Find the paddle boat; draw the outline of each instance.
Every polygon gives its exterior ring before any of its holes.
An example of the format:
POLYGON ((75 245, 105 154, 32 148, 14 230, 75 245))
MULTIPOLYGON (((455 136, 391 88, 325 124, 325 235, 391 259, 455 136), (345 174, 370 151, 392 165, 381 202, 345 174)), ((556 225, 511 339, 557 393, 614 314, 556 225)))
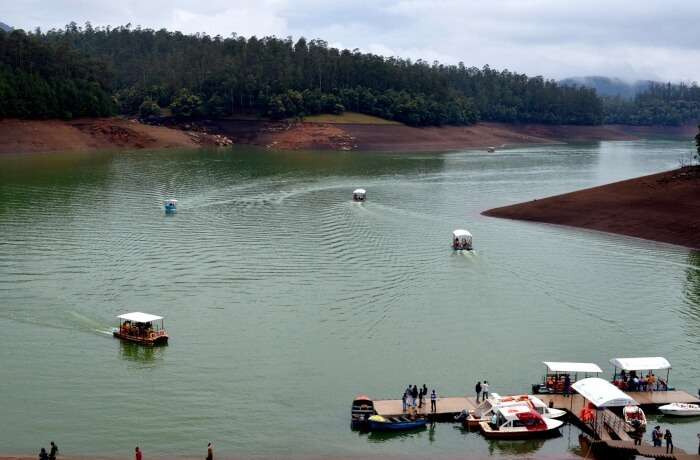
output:
POLYGON ((462 229, 457 229, 452 232, 452 248, 455 250, 466 250, 471 251, 473 248, 472 234, 466 230, 462 229))
POLYGON ((369 431, 395 432, 404 431, 410 431, 424 428, 427 424, 427 419, 422 417, 412 419, 402 416, 390 417, 386 417, 379 415, 373 415, 368 418, 368 423, 369 431))
POLYGON ((700 405, 696 404, 676 403, 666 404, 658 408, 660 412, 667 416, 688 417, 700 417, 700 405))
POLYGON ((638 406, 630 405, 632 406, 625 406, 623 409, 623 415, 626 422, 631 425, 634 425, 636 420, 639 422, 639 426, 643 428, 647 426, 647 420, 644 411, 638 406))
POLYGON ((495 408, 490 422, 483 421, 479 423, 480 432, 488 439, 504 439, 519 440, 543 437, 555 436, 559 434, 559 429, 564 423, 563 421, 549 418, 545 418, 536 412, 527 404, 521 404, 495 408))
POLYGON ((565 362, 542 362, 547 367, 542 383, 532 384, 532 392, 535 394, 564 394, 567 390, 566 386, 568 378, 568 386, 579 380, 579 374, 582 374, 583 378, 587 378, 590 376, 597 376, 604 371, 599 366, 593 363, 565 362))
POLYGON ((353 201, 360 202, 364 202, 366 199, 366 190, 361 188, 357 188, 359 189, 354 190, 352 194, 352 197, 353 201))
POLYGON ((163 326, 163 317, 140 312, 133 312, 118 316, 120 321, 119 328, 114 328, 112 332, 114 336, 123 340, 147 346, 164 345, 168 343, 168 335, 163 326))
POLYGON ((368 418, 376 414, 373 402, 367 395, 358 395, 353 400, 351 408, 351 429, 360 429, 368 427, 368 418))
POLYGON ((177 208, 177 203, 179 202, 175 199, 169 199, 164 201, 164 209, 166 213, 171 213, 176 212, 177 208))

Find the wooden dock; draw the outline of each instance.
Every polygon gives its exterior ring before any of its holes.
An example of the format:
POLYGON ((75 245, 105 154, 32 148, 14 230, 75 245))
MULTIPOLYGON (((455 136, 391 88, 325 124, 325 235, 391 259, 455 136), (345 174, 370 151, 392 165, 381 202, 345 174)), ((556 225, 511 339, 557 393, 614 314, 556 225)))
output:
MULTIPOLYGON (((466 409, 467 411, 475 409, 477 405, 474 398, 462 397, 450 397, 438 398, 436 405, 437 411, 434 413, 430 411, 431 405, 428 397, 421 408, 417 408, 417 414, 426 416, 428 419, 438 421, 453 421, 454 417, 466 409)), ((407 413, 403 409, 401 400, 379 400, 374 402, 375 411, 380 415, 387 417, 397 416, 407 413)))

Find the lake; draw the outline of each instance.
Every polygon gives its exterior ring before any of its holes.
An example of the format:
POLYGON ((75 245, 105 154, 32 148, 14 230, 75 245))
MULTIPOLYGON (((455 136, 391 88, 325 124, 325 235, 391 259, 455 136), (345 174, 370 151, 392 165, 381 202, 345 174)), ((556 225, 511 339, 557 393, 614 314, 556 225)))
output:
MULTIPOLYGON (((525 443, 492 443, 447 423, 421 433, 394 437, 368 436, 349 430, 349 410, 354 394, 366 393, 376 398, 399 398, 407 384, 427 385, 441 396, 472 394, 475 381, 487 379, 496 393, 524 393, 544 374, 543 360, 596 362, 610 375, 609 358, 629 356, 665 356, 673 363, 670 385, 696 393, 700 377, 700 254, 681 247, 584 230, 482 217, 482 210, 678 167, 692 147, 689 141, 633 141, 515 148, 494 153, 378 154, 351 152, 270 152, 237 147, 231 150, 79 153, 0 157, 0 453, 32 453, 55 439, 64 454, 130 455, 138 443, 148 456, 203 455, 211 439, 218 454, 285 456, 360 456, 387 455, 505 457, 520 453, 538 457, 578 455, 577 429, 568 425, 558 439, 525 443), (117 315, 130 310, 163 315, 172 340, 168 347, 147 349, 124 344, 109 336, 117 315), (465 227, 473 233, 476 251, 469 256, 450 250, 450 232, 465 227), (168 197, 180 200, 177 215, 164 215, 161 202, 168 197), (361 204, 349 200, 354 187, 366 187, 369 201, 361 204)), ((673 424, 659 419, 673 430, 676 446, 694 451, 700 420, 673 424)))

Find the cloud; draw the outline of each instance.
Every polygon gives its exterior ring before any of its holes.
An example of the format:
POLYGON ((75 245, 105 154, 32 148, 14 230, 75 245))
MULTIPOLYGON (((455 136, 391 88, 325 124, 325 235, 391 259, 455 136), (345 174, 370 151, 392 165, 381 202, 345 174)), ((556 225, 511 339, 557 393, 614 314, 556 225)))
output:
POLYGON ((71 21, 113 26, 129 23, 157 29, 163 27, 188 33, 203 32, 228 36, 233 32, 242 35, 321 38, 332 44, 375 53, 450 63, 462 62, 479 67, 486 65, 555 78, 577 75, 606 75, 627 78, 655 78, 667 80, 696 80, 700 74, 700 32, 695 23, 700 14, 700 3, 696 0, 593 0, 581 1, 543 0, 344 0, 157 0, 88 1, 82 0, 27 0, 8 3, 0 14, 0 20, 16 27, 45 29, 62 26, 71 21))

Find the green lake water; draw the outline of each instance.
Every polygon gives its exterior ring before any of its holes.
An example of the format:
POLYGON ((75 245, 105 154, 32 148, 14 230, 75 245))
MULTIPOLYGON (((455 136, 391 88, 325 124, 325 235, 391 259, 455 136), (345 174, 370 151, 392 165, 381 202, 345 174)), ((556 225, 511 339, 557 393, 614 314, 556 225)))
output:
MULTIPOLYGON (((388 455, 504 457, 521 454, 544 458, 578 455, 577 428, 565 426, 559 439, 525 443, 492 443, 447 423, 425 432, 395 437, 368 436, 349 430, 349 404, 357 392, 378 398, 398 398, 407 384, 426 384, 442 395, 470 395, 477 380, 489 379, 491 390, 502 394, 526 392, 543 374, 542 360, 594 361, 610 373, 609 358, 629 356, 665 356, 673 363, 670 384, 694 394, 700 385, 700 254, 685 248, 584 230, 482 217, 486 209, 677 167, 692 147, 689 141, 639 141, 519 148, 494 153, 392 154, 293 152, 280 153, 252 150, 182 151, 0 156, 0 453, 32 453, 55 439, 65 454, 129 455, 137 443, 149 456, 202 455, 210 439, 220 455, 312 456, 335 455, 359 456, 388 455), (131 310, 164 315, 172 341, 167 348, 147 349, 123 344, 109 335, 116 316, 131 310), (450 231, 465 227, 474 234, 475 253, 467 256, 450 251, 450 231), (163 214, 162 199, 178 198, 180 211, 172 216, 163 214), (352 203, 349 195, 356 186, 368 189, 368 203, 352 203)), ((674 433, 677 447, 696 450, 700 420, 672 424, 660 418, 674 433)))

